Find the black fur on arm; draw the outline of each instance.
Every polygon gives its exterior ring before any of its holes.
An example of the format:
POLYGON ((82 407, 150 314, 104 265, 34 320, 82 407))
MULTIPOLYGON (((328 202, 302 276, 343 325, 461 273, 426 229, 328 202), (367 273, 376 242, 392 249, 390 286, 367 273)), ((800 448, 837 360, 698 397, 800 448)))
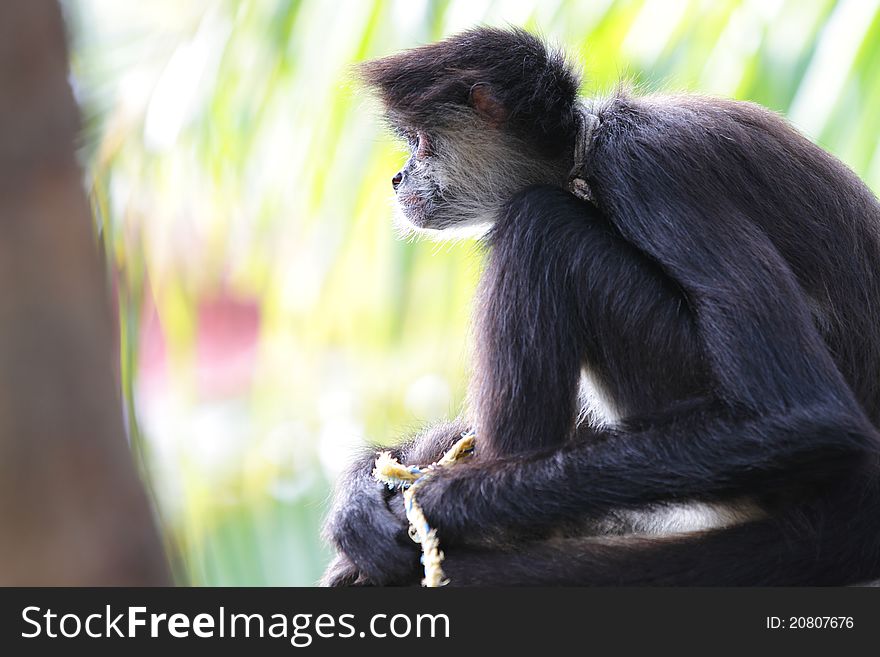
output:
POLYGON ((476 330, 476 365, 470 393, 478 442, 477 454, 480 460, 558 446, 571 437, 574 427, 581 362, 577 355, 585 352, 585 336, 575 319, 579 313, 574 251, 584 250, 584 239, 602 228, 589 225, 587 218, 570 214, 553 201, 563 194, 560 190, 536 187, 518 195, 495 225, 489 237, 489 261, 478 292, 476 330), (523 224, 521 214, 541 219, 523 224), (515 258, 516 266, 510 266, 511 258, 515 258))
POLYGON ((704 364, 700 362, 696 328, 681 290, 652 263, 622 239, 616 228, 593 206, 554 186, 530 186, 512 198, 488 235, 489 258, 478 295, 476 327, 476 367, 470 390, 480 459, 494 458, 559 446, 573 437, 577 414, 579 378, 583 367, 614 392, 618 414, 629 416, 654 412, 682 399, 708 394, 710 388, 704 364), (669 362, 689 376, 666 377, 669 362))
POLYGON ((731 500, 743 495, 765 497, 797 491, 806 503, 828 483, 855 472, 868 454, 876 460, 878 453, 873 430, 860 415, 848 417, 832 406, 812 406, 767 416, 748 416, 708 403, 689 412, 671 408, 669 419, 651 423, 637 431, 606 431, 595 434, 585 429, 579 440, 559 448, 519 458, 511 457, 483 463, 465 464, 437 473, 420 492, 419 500, 427 516, 447 544, 476 541, 484 531, 513 530, 530 534, 546 532, 569 521, 601 518, 615 510, 647 508, 667 502, 698 500, 709 502, 731 500))

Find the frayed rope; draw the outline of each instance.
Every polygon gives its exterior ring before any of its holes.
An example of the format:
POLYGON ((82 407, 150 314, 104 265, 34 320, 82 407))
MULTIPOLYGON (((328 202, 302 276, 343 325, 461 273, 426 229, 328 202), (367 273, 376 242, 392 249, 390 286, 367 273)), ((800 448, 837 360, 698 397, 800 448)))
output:
POLYGON ((416 499, 416 491, 430 476, 437 468, 450 466, 473 454, 476 435, 472 430, 462 434, 460 439, 436 462, 427 466, 406 466, 401 464, 387 450, 378 454, 372 476, 389 487, 402 489, 406 515, 410 523, 409 534, 413 541, 420 543, 422 550, 422 561, 425 575, 421 585, 428 587, 439 587, 448 583, 441 566, 444 557, 436 530, 430 527, 429 523, 416 499))

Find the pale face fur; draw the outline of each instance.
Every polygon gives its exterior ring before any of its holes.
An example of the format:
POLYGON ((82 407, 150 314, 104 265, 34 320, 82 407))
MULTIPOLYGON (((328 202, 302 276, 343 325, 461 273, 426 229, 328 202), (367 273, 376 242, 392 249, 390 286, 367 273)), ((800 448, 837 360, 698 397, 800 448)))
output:
POLYGON ((440 129, 430 132, 422 130, 398 129, 399 133, 410 142, 411 155, 401 171, 402 179, 396 189, 398 222, 404 230, 445 238, 479 232, 492 224, 504 204, 514 193, 531 184, 548 184, 564 186, 571 161, 554 161, 534 155, 528 146, 500 129, 490 127, 477 116, 460 116, 454 129, 440 129))

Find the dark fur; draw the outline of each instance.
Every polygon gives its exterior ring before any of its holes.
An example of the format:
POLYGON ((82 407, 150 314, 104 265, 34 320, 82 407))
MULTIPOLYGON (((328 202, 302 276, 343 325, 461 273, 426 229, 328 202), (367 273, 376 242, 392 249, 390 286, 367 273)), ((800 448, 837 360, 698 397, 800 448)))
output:
MULTIPOLYGON (((552 185, 530 186, 511 197, 489 235, 490 259, 481 287, 477 326, 478 357, 473 389, 479 453, 474 462, 437 472, 418 494, 444 545, 445 569, 453 584, 648 584, 731 585, 849 584, 880 577, 880 261, 880 204, 847 167, 799 135, 777 116, 753 104, 688 96, 634 98, 620 93, 600 106, 587 169, 595 207, 552 185), (766 517, 725 529, 675 536, 584 536, 591 524, 621 512, 688 500, 725 501, 745 496, 759 504, 766 517), (612 429, 575 424, 577 379, 583 364, 599 379, 624 420, 612 429)), ((532 117, 536 130, 531 139, 571 145, 575 76, 521 31, 478 30, 368 65, 367 74, 392 112, 422 130, 444 120, 443 107, 468 101, 462 92, 478 81, 498 85, 510 117, 532 117), (519 47, 533 65, 520 65, 519 47)), ((327 532, 343 554, 327 574, 327 583, 413 583, 418 581, 418 552, 406 536, 400 497, 384 491, 369 478, 370 454, 343 484, 327 532)), ((401 447, 397 455, 408 462, 429 463, 451 443, 462 426, 442 426, 401 447)), ((500 130, 527 130, 527 123, 514 118, 500 130)))
POLYGON ((488 84, 507 112, 506 129, 551 156, 570 150, 576 126, 573 108, 579 85, 579 78, 567 67, 561 54, 547 49, 537 38, 522 30, 510 31, 479 29, 465 32, 440 42, 367 63, 361 67, 361 74, 366 83, 375 88, 395 122, 410 126, 444 126, 456 117, 451 110, 468 108, 471 91, 476 84, 488 84))

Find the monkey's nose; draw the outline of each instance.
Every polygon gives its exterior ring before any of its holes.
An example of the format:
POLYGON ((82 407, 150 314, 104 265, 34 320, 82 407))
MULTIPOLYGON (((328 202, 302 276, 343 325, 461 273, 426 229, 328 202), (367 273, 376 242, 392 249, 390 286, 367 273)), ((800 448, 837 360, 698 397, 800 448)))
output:
POLYGON ((402 182, 403 178, 403 172, 398 172, 392 179, 392 185, 394 190, 396 191, 402 182))

